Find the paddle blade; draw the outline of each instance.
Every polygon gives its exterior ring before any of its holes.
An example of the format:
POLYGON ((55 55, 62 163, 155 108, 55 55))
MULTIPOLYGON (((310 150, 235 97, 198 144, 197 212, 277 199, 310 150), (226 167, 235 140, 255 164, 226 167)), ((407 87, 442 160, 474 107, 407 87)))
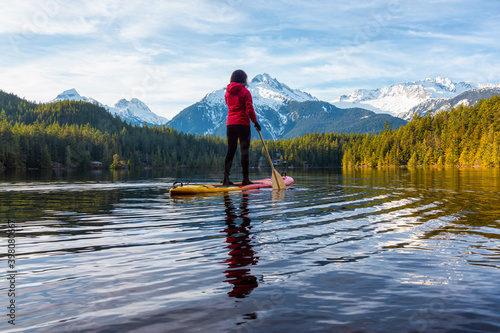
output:
POLYGON ((273 168, 272 177, 272 188, 275 189, 286 189, 286 186, 284 181, 280 174, 274 169, 273 168))

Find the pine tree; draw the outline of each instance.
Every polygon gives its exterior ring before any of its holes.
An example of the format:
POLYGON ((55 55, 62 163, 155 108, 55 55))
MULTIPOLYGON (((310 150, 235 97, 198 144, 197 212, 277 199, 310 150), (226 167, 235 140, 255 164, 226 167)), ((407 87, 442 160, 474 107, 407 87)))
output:
POLYGON ((45 144, 43 147, 41 159, 41 163, 40 164, 42 168, 51 168, 53 164, 53 163, 48 146, 45 144))

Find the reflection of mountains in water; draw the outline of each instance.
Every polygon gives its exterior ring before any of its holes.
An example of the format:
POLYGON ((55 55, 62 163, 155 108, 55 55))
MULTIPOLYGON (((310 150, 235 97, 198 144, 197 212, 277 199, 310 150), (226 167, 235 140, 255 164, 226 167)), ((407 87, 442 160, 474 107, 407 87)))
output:
POLYGON ((250 294, 258 285, 257 278, 251 274, 251 270, 248 266, 257 264, 258 258, 254 250, 250 234, 251 226, 250 224, 251 220, 248 216, 249 212, 248 205, 248 194, 241 195, 241 203, 238 211, 234 206, 232 200, 229 195, 224 196, 225 210, 226 215, 225 220, 227 228, 222 231, 227 234, 226 239, 227 247, 229 250, 229 258, 224 261, 228 266, 228 269, 224 271, 227 280, 223 281, 233 285, 233 289, 228 294, 230 297, 243 298, 250 294))

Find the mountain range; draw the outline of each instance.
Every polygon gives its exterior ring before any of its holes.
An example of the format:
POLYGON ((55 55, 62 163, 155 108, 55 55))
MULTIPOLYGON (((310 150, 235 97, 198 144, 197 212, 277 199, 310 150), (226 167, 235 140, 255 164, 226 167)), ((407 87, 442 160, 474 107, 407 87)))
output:
POLYGON ((105 108, 110 113, 117 116, 123 120, 134 125, 142 125, 146 123, 149 125, 163 125, 167 123, 168 119, 157 115, 150 110, 148 106, 137 98, 133 98, 129 101, 125 99, 120 100, 112 107, 103 104, 94 99, 79 95, 75 88, 63 92, 50 102, 56 102, 66 100, 71 100, 88 102, 93 103, 105 108))
POLYGON ((359 107, 367 109, 379 113, 387 113, 406 120, 410 120, 415 113, 420 114, 424 114, 429 111, 434 112, 438 112, 444 110, 448 110, 461 104, 468 105, 473 105, 482 98, 487 98, 499 94, 500 84, 480 84, 469 82, 462 82, 456 83, 448 78, 438 77, 434 79, 429 78, 418 81, 400 83, 376 89, 359 89, 347 95, 343 95, 331 101, 332 104, 342 108, 359 107))
MULTIPOLYGON (((385 114, 377 114, 371 111, 359 108, 341 109, 329 103, 321 101, 309 94, 289 87, 267 74, 258 74, 249 83, 248 88, 251 92, 258 121, 262 128, 263 138, 277 140, 297 137, 306 133, 319 132, 371 133, 379 132, 388 120, 390 127, 399 127, 404 125, 407 121, 385 114)), ((208 94, 200 101, 188 107, 175 116, 167 125, 185 133, 225 136, 227 109, 224 98, 225 87, 208 94)))
POLYGON ((403 119, 411 119, 414 114, 426 115, 428 113, 434 113, 442 111, 448 111, 461 105, 470 106, 475 104, 482 99, 488 99, 493 96, 500 95, 500 87, 485 87, 487 88, 474 89, 466 91, 455 97, 449 98, 435 98, 429 99, 413 107, 406 112, 401 112, 398 116, 403 119))
MULTIPOLYGON (((276 139, 282 138, 289 124, 290 118, 290 113, 282 107, 292 101, 300 103, 307 101, 312 101, 319 102, 319 100, 307 93, 292 89, 286 85, 272 78, 267 74, 259 74, 252 79, 248 87, 251 93, 258 121, 262 128, 262 135, 266 138, 276 139)), ((200 101, 184 109, 171 120, 168 125, 182 132, 196 134, 225 136, 227 109, 225 101, 225 88, 211 92, 200 101)))
MULTIPOLYGON (((343 95, 329 102, 321 101, 308 93, 290 87, 267 74, 258 74, 250 81, 248 88, 251 92, 258 120, 261 125, 263 138, 272 140, 294 138, 310 132, 377 133, 382 129, 386 121, 394 128, 402 126, 416 114, 424 114, 438 112, 462 105, 474 105, 477 101, 496 95, 500 95, 500 84, 478 84, 470 82, 462 82, 456 83, 447 78, 440 77, 396 84, 376 89, 359 89, 347 95, 343 95)), ((112 107, 106 106, 91 98, 80 96, 75 89, 67 90, 56 97, 52 102, 69 99, 95 103, 103 107, 111 113, 132 124, 167 125, 185 133, 207 135, 225 136, 227 109, 224 98, 225 88, 209 92, 202 100, 182 110, 170 121, 153 113, 146 104, 135 98, 128 101, 123 98, 112 107)))

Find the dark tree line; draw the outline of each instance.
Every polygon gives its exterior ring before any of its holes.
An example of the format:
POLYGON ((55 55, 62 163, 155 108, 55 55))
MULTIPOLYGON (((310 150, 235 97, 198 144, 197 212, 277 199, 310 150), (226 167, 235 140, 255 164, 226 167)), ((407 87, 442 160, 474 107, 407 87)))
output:
POLYGON ((483 100, 473 106, 461 106, 448 112, 440 112, 434 115, 416 116, 405 126, 395 130, 386 127, 379 135, 365 135, 354 138, 345 146, 342 162, 344 166, 478 166, 486 167, 500 166, 500 96, 495 96, 487 100, 483 100))
POLYGON ((30 103, 13 95, 0 92, 0 161, 2 168, 48 168, 56 166, 86 168, 90 167, 92 161, 98 161, 110 167, 116 154, 131 167, 207 167, 215 165, 222 165, 226 148, 223 139, 205 136, 186 135, 166 126, 133 126, 113 116, 100 106, 85 102, 67 101, 45 104, 30 103))
MULTIPOLYGON (((127 165, 131 167, 154 167, 159 168, 184 166, 194 168, 222 166, 226 150, 225 140, 219 137, 188 135, 165 126, 133 126, 112 115, 100 106, 83 102, 71 101, 43 104, 32 103, 13 95, 0 91, 0 168, 35 168, 68 167, 89 168, 92 161, 99 161, 106 166, 127 165)), ((500 97, 496 96, 472 106, 461 106, 448 112, 441 112, 435 115, 416 116, 406 125, 398 129, 391 129, 388 125, 378 134, 358 134, 314 133, 291 139, 266 142, 270 152, 275 158, 279 152, 281 159, 294 166, 333 167, 339 166, 350 167, 364 166, 368 167, 389 166, 500 166, 500 97)), ((264 153, 260 141, 253 141, 251 149, 251 163, 255 167, 264 153)), ((235 160, 236 167, 239 162, 238 156, 235 160)))
MULTIPOLYGON (((406 125, 397 129, 391 129, 387 122, 380 134, 349 134, 321 133, 307 134, 298 138, 267 143, 272 154, 280 153, 289 165, 301 166, 305 164, 318 167, 329 167, 333 166, 356 167, 413 166, 451 166, 462 167, 469 166, 496 167, 500 166, 500 96, 495 96, 487 100, 483 100, 473 106, 461 106, 448 112, 440 112, 434 115, 416 116, 406 125)), ((253 142, 253 160, 263 153, 258 142, 253 142)))

